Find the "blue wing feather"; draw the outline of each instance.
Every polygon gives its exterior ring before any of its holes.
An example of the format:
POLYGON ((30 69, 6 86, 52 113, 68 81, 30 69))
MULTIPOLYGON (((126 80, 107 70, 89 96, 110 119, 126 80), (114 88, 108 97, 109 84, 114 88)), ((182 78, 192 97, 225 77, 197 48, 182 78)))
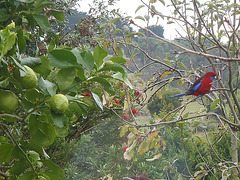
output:
POLYGON ((199 89, 201 85, 201 79, 198 83, 194 83, 194 86, 192 86, 187 90, 185 94, 189 95, 193 93, 199 89))
POLYGON ((170 98, 181 97, 181 96, 190 95, 192 94, 200 88, 201 84, 202 78, 201 78, 196 81, 195 82, 186 92, 182 94, 178 94, 173 96, 170 96, 170 98))
POLYGON ((185 92, 185 94, 190 95, 199 89, 201 85, 202 79, 201 77, 200 79, 196 80, 192 86, 185 92))

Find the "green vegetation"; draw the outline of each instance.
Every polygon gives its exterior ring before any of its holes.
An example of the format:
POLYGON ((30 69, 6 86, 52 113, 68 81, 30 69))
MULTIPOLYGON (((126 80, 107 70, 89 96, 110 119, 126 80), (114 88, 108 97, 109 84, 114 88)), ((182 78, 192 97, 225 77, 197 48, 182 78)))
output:
POLYGON ((145 178, 158 179, 239 179, 239 116, 240 112, 238 84, 239 85, 238 57, 239 42, 237 20, 239 16, 236 4, 224 1, 208 2, 201 4, 195 1, 188 3, 179 0, 170 2, 174 12, 169 16, 162 15, 157 2, 166 7, 165 1, 149 0, 149 5, 143 4, 136 9, 136 14, 142 8, 148 8, 148 14, 135 17, 124 17, 118 9, 109 10, 109 6, 117 1, 94 1, 94 5, 88 13, 77 12, 72 10, 76 4, 75 0, 66 1, 44 0, 9 0, 0 2, 0 179, 19 180, 47 179, 45 180, 76 179, 134 179, 145 178), (192 85, 195 80, 208 71, 217 72, 217 80, 213 80, 211 91, 204 96, 196 97, 170 98, 171 95, 180 93, 192 85), (172 41, 164 39, 164 29, 161 25, 149 26, 151 18, 156 16, 168 20, 170 24, 175 22, 186 29, 186 34, 172 41), (142 20, 147 28, 141 27, 133 21, 137 19, 142 20), (140 29, 135 32, 130 24, 140 29), (76 14, 71 17, 71 11, 76 14))
POLYGON ((172 88, 168 90, 166 90, 164 89, 158 92, 152 98, 151 102, 148 103, 147 107, 151 114, 151 115, 158 114, 160 112, 164 112, 164 111, 168 112, 180 106, 181 104, 181 102, 173 98, 170 98, 170 96, 180 93, 181 92, 177 89, 172 88))

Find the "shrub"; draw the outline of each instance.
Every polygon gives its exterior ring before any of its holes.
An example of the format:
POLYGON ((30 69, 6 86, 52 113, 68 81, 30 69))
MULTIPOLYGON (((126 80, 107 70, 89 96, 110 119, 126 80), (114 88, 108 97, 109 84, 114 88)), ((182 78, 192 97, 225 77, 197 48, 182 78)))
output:
POLYGON ((179 107, 181 104, 182 103, 175 98, 170 98, 170 96, 176 94, 180 93, 180 90, 176 88, 172 88, 167 90, 165 89, 161 90, 160 92, 155 94, 152 98, 152 100, 147 106, 147 107, 151 114, 152 116, 154 113, 158 113, 157 114, 161 111, 170 111, 174 109, 175 108, 179 107))

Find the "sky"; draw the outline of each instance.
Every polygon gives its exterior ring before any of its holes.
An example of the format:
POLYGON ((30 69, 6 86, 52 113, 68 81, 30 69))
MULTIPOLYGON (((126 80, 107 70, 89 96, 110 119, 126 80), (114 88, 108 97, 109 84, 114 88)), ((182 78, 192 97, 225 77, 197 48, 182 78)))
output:
MULTIPOLYGON (((147 9, 145 8, 141 8, 136 14, 135 11, 140 4, 141 6, 142 2, 139 0, 118 0, 118 1, 114 7, 117 8, 119 8, 121 13, 125 13, 130 16, 132 16, 135 23, 141 26, 146 27, 146 23, 145 23, 141 20, 134 19, 135 17, 140 15, 142 16, 147 15, 147 9)), ((167 20, 163 20, 162 18, 159 18, 157 25, 160 25, 164 27, 164 37, 167 39, 172 40, 177 37, 179 37, 176 30, 176 25, 171 24, 167 24, 167 20)), ((158 0, 157 3, 154 4, 158 11, 165 15, 169 15, 172 13, 171 12, 170 8, 167 8, 162 5, 158 0)), ((88 4, 91 4, 92 0, 81 0, 79 4, 80 6, 79 10, 87 12, 89 8, 88 4)), ((157 20, 155 17, 154 19, 150 21, 150 25, 156 25, 157 20)), ((178 28, 178 32, 180 30, 179 26, 178 28)), ((135 29, 133 30, 137 30, 136 28, 132 26, 135 29)))

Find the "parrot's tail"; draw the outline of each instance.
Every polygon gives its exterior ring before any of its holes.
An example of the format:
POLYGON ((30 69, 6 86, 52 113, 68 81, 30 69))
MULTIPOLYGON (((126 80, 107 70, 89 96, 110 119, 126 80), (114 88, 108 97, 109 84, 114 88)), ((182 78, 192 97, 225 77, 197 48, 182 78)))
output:
POLYGON ((178 94, 171 96, 168 97, 172 98, 179 97, 187 95, 185 93, 183 94, 178 94))

